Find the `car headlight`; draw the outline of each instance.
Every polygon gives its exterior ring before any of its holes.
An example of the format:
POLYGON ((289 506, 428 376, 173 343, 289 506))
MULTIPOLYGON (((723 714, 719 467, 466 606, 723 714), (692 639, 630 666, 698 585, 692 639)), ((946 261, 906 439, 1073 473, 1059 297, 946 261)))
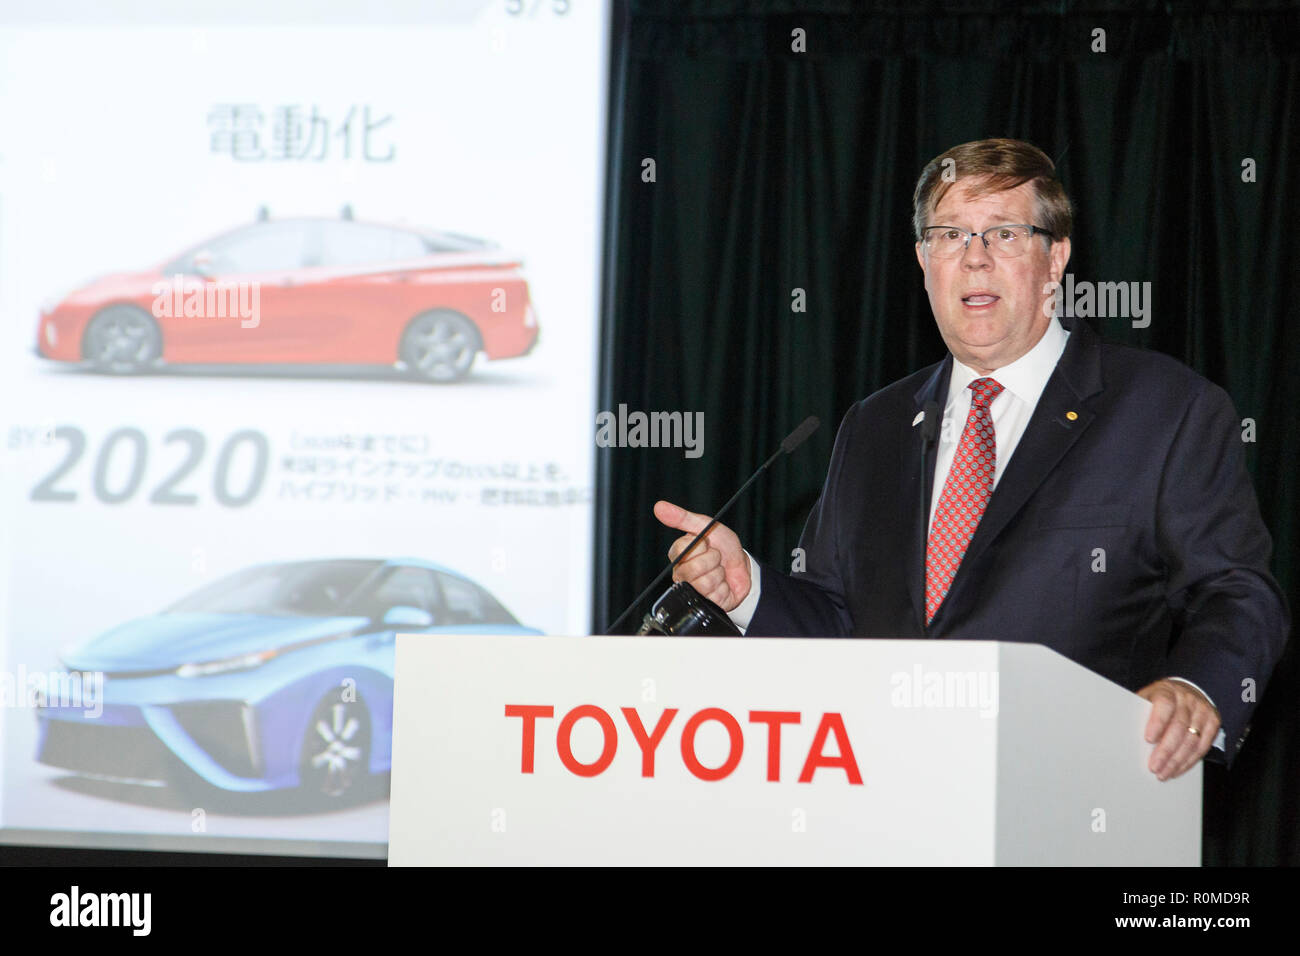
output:
POLYGON ((276 655, 276 651, 267 651, 206 662, 182 664, 176 671, 177 676, 184 678, 192 678, 250 669, 259 666, 276 655))

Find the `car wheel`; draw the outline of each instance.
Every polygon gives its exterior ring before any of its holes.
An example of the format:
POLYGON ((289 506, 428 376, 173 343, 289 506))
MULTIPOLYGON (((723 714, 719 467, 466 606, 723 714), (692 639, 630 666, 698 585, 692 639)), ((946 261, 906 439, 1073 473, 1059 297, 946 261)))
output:
POLYGON ((302 749, 300 779, 303 789, 336 800, 357 790, 368 775, 371 734, 370 718, 365 704, 353 694, 350 700, 339 690, 324 697, 316 707, 306 729, 302 749))
POLYGON ((403 335, 398 356, 410 372, 426 380, 438 382, 450 382, 465 377, 482 346, 478 331, 474 324, 461 314, 450 310, 435 310, 420 315, 411 321, 403 335))
POLYGON ((106 308, 92 318, 83 337, 83 356, 99 371, 122 374, 136 373, 143 370, 157 360, 162 351, 162 335, 157 325, 149 314, 133 306, 117 305, 106 308))

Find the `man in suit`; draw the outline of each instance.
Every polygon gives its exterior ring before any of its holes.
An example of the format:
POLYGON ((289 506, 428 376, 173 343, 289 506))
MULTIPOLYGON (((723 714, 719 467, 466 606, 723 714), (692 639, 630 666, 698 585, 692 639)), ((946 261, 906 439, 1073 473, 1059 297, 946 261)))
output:
MULTIPOLYGON (((746 634, 977 639, 1041 643, 1140 694, 1153 704, 1144 735, 1154 746, 1148 767, 1162 780, 1179 776, 1205 756, 1230 764, 1246 735, 1251 712, 1282 650, 1289 626, 1286 606, 1268 568, 1271 546, 1244 466, 1239 419, 1226 392, 1165 355, 1101 343, 1086 322, 1055 317, 1055 295, 1069 258, 1072 208, 1048 157, 1029 143, 988 139, 955 147, 927 164, 913 197, 917 255, 936 322, 950 355, 853 405, 840 426, 823 491, 800 540, 805 565, 790 576, 752 560, 731 530, 719 524, 673 574, 725 609, 746 634), (927 406, 944 423, 936 440, 923 421, 927 406)), ((709 519, 661 500, 655 517, 686 534, 669 549, 674 559, 709 519)))

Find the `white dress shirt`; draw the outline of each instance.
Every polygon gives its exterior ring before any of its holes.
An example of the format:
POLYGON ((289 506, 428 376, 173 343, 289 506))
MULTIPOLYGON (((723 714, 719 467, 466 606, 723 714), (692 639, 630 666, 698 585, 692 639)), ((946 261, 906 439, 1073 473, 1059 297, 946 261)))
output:
MULTIPOLYGON (((993 485, 995 489, 1022 437, 1044 389, 1065 349, 1070 334, 1054 316, 1042 337, 1027 353, 1011 363, 986 375, 973 369, 954 358, 947 396, 942 415, 930 510, 931 527, 972 403, 973 391, 967 386, 976 379, 990 376, 1004 388, 990 403, 996 446, 996 458, 993 485)), ((743 632, 748 627, 761 595, 761 572, 755 560, 746 552, 749 563, 751 586, 748 596, 728 615, 743 632)), ((1223 750, 1223 733, 1221 729, 1213 745, 1223 750)), ((1173 677, 1199 690, 1209 701, 1208 695, 1191 681, 1173 677)))
POLYGON ((996 452, 993 485, 994 490, 1022 437, 1039 399, 1064 350, 1069 334, 1054 316, 1046 331, 1035 346, 1017 360, 985 376, 954 358, 946 402, 942 414, 930 511, 931 526, 972 405, 973 393, 968 384, 979 378, 991 377, 1004 388, 989 405, 994 429, 996 452))

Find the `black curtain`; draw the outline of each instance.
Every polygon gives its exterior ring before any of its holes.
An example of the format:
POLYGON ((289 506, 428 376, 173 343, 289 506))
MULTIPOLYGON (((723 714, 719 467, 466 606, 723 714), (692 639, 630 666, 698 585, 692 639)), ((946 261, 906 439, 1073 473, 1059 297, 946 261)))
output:
MULTIPOLYGON (((596 627, 608 622, 661 567, 675 534, 654 522, 650 506, 661 497, 702 513, 715 510, 806 414, 820 415, 824 427, 794 458, 782 460, 726 520, 756 556, 786 566, 822 482, 837 425, 851 403, 946 354, 926 300, 910 227, 912 189, 922 164, 951 145, 992 135, 1027 139, 1051 154, 1078 209, 1070 271, 1078 280, 1151 282, 1150 325, 1136 329, 1128 317, 1092 320, 1105 340, 1168 352, 1225 388, 1255 430, 1246 454, 1275 547, 1274 570, 1287 595, 1295 595, 1299 385, 1291 365, 1299 358, 1300 168, 1300 14, 1263 5, 1044 3, 918 5, 829 2, 681 3, 634 0, 619 21, 612 82, 608 255, 600 408, 704 413, 704 453, 692 460, 679 449, 598 449, 596 627), (807 52, 791 49, 801 29, 807 52), (791 308, 802 289, 807 311, 791 308)), ((1207 766, 1204 859, 1209 864, 1300 864, 1300 828, 1293 795, 1300 776, 1297 650, 1293 640, 1257 711, 1250 739, 1231 772, 1207 766)))

